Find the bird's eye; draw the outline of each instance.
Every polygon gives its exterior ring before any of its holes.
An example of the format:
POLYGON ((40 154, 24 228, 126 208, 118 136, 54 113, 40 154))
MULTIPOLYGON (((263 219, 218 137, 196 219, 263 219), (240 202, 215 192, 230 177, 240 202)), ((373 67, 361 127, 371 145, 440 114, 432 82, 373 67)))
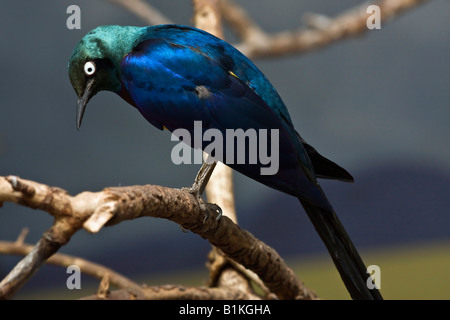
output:
POLYGON ((84 73, 88 76, 90 76, 94 74, 96 70, 96 67, 94 63, 95 62, 89 61, 85 63, 84 68, 84 73))

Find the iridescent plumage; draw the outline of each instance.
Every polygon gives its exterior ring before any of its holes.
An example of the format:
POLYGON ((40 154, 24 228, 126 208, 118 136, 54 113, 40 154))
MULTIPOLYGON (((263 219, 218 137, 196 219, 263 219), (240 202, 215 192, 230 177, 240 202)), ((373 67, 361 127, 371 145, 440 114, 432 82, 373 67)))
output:
MULTIPOLYGON (((279 133, 279 171, 273 175, 260 175, 260 168, 265 165, 259 161, 255 164, 226 163, 231 167, 249 177, 266 185, 299 198, 304 208, 327 247, 352 297, 368 299, 381 298, 377 290, 368 290, 366 284, 367 274, 363 263, 329 203, 316 178, 324 178, 354 181, 349 173, 331 161, 323 157, 300 137, 294 127, 287 109, 274 87, 252 62, 229 44, 203 31, 190 27, 174 25, 163 25, 143 28, 135 27, 104 26, 93 30, 82 39, 75 49, 69 63, 69 76, 79 98, 78 127, 81 123, 85 106, 91 97, 101 90, 113 91, 139 110, 148 121, 159 129, 167 128, 170 132, 183 127, 193 134, 195 121, 202 121, 204 131, 212 127, 224 133, 228 129, 253 129, 259 132, 263 129, 277 129, 279 133), (93 62, 93 75, 83 70, 87 62, 93 62)), ((209 143, 203 142, 203 148, 209 143)))

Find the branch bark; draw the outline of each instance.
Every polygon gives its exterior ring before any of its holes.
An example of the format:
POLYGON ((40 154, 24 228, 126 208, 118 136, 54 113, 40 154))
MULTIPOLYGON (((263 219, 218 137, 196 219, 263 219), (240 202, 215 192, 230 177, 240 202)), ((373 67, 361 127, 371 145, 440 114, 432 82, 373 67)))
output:
POLYGON ((116 4, 123 7, 129 11, 137 16, 145 22, 150 25, 167 24, 172 24, 171 20, 166 17, 156 9, 149 4, 140 0, 108 0, 108 1, 116 4))
MULTIPOLYGON (((208 201, 217 204, 221 207, 223 214, 237 224, 237 216, 234 203, 233 174, 231 169, 223 164, 218 162, 205 189, 208 201)), ((193 18, 194 26, 204 30, 220 38, 224 38, 222 23, 222 18, 219 9, 217 0, 193 0, 194 13, 193 18)), ((226 256, 219 250, 214 245, 209 256, 210 258, 208 265, 209 271, 209 284, 214 287, 224 272, 232 272, 230 268, 224 268, 229 262, 226 256)), ((204 153, 205 160, 208 155, 204 153)), ((245 282, 249 281, 246 278, 245 282)))
POLYGON ((10 273, 0 284, 0 298, 10 298, 38 270, 42 263, 70 240, 73 234, 82 228, 90 232, 97 232, 105 225, 110 226, 124 221, 148 216, 168 219, 197 234, 204 238, 232 259, 258 274, 268 288, 281 299, 312 299, 317 297, 303 285, 274 250, 254 237, 251 233, 242 229, 226 216, 216 220, 215 206, 201 206, 193 195, 184 190, 150 185, 107 188, 99 192, 84 192, 72 197, 63 190, 13 176, 0 177, 0 202, 8 201, 48 212, 54 217, 54 224, 43 236, 36 246, 10 273))
POLYGON ((201 286, 197 287, 176 285, 165 285, 161 286, 144 287, 138 291, 127 289, 116 290, 108 293, 105 297, 94 295, 85 297, 81 300, 252 300, 259 299, 258 297, 232 288, 212 288, 201 286))
MULTIPOLYGON (((319 49, 327 46, 339 41, 358 36, 370 30, 367 27, 367 20, 370 15, 367 11, 368 3, 357 6, 333 18, 328 18, 322 15, 309 15, 309 28, 304 28, 296 30, 286 31, 274 34, 267 34, 248 16, 244 10, 231 0, 218 0, 224 18, 238 35, 242 38, 242 42, 234 45, 235 47, 248 57, 255 58, 265 58, 293 54, 299 54, 319 49)), ((388 21, 408 10, 431 0, 380 0, 370 3, 380 7, 381 19, 382 23, 388 21)))
POLYGON ((206 31, 216 36, 216 37, 223 38, 223 32, 221 15, 219 9, 218 5, 217 0, 192 0, 194 8, 194 16, 193 18, 195 27, 206 31))
MULTIPOLYGON (((140 290, 141 286, 137 284, 133 281, 116 272, 111 269, 99 264, 94 263, 81 258, 59 253, 55 253, 45 262, 56 266, 67 267, 71 265, 77 265, 83 273, 101 280, 108 274, 110 284, 122 289, 129 288, 135 291, 140 290)), ((18 255, 25 256, 31 252, 34 246, 32 245, 19 242, 0 241, 0 254, 11 255, 18 255)))
MULTIPOLYGON (((212 207, 203 208, 192 195, 183 190, 148 185, 116 188, 107 188, 100 192, 84 192, 72 197, 63 190, 13 176, 0 177, 0 208, 3 201, 15 202, 25 206, 46 211, 54 217, 54 223, 33 248, 27 246, 27 255, 0 283, 0 298, 11 298, 30 277, 49 259, 57 259, 55 253, 70 240, 75 233, 83 228, 91 232, 98 232, 104 225, 113 225, 126 220, 149 216, 169 219, 207 239, 218 249, 215 253, 223 257, 222 252, 239 264, 253 271, 261 278, 268 289, 282 299, 316 299, 315 294, 303 286, 274 250, 237 226, 232 191, 231 171, 225 166, 223 171, 217 167, 215 174, 224 175, 224 179, 210 178, 219 182, 214 188, 214 182, 207 189, 208 198, 224 207, 225 216, 218 220, 212 207)), ((361 35, 368 30, 366 26, 368 4, 356 7, 333 18, 309 14, 308 28, 283 32, 271 35, 266 33, 248 16, 244 10, 230 0, 193 0, 195 26, 223 38, 222 16, 243 40, 235 46, 250 58, 258 58, 302 53, 322 48, 338 41, 361 35)), ((232 299, 253 297, 247 290, 248 278, 242 279, 238 276, 245 272, 238 267, 222 273, 214 281, 220 288, 195 288, 175 286, 152 287, 143 289, 126 279, 120 284, 129 288, 115 293, 110 297, 131 297, 206 298, 232 299), (162 296, 153 295, 156 292, 165 292, 162 296)), ((150 24, 165 24, 171 21, 142 0, 108 0, 123 6, 150 24)), ((380 7, 382 22, 388 21, 405 11, 430 0, 380 0, 372 3, 380 7)), ((105 270, 99 295, 104 298, 108 296, 107 292, 112 272, 105 270)), ((219 269, 224 270, 229 264, 225 258, 219 265, 219 269)))
MULTIPOLYGON (((273 34, 266 33, 246 12, 243 8, 231 0, 194 0, 196 15, 196 26, 222 38, 223 31, 217 32, 222 16, 235 33, 240 37, 242 41, 233 45, 239 50, 250 58, 270 58, 279 56, 305 53, 323 48, 340 41, 361 35, 369 31, 366 24, 367 18, 371 15, 367 11, 367 7, 372 4, 380 7, 381 21, 383 23, 393 19, 403 13, 431 0, 380 0, 356 6, 332 18, 317 14, 305 14, 306 27, 300 27, 295 30, 288 30, 273 34)), ((163 16, 155 9, 139 0, 128 1, 124 0, 107 0, 121 5, 144 21, 151 24, 170 23, 168 19, 163 16)))

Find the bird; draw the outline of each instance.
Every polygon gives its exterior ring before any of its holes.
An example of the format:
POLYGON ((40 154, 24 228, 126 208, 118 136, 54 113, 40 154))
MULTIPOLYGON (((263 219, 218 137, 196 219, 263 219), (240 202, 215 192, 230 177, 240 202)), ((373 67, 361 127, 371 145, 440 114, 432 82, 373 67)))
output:
MULTIPOLYGON (((277 136, 268 134, 267 145, 276 137, 279 157, 278 171, 273 174, 260 174, 264 163, 259 160, 254 163, 236 161, 236 154, 225 164, 244 175, 267 186, 298 198, 301 204, 327 249, 352 299, 383 300, 377 287, 369 289, 368 283, 369 275, 363 261, 320 185, 317 179, 332 179, 353 183, 353 177, 345 169, 323 156, 302 138, 296 130, 287 108, 277 91, 263 73, 243 54, 230 44, 202 30, 185 25, 169 24, 142 27, 113 25, 99 26, 87 33, 75 47, 68 63, 69 78, 78 98, 76 118, 76 125, 79 130, 88 103, 92 97, 101 91, 114 92, 139 111, 146 120, 158 129, 173 132, 180 128, 194 133, 194 122, 201 123, 201 130, 215 129, 224 134, 228 130, 254 130, 258 133, 268 130, 277 130, 277 136)), ((204 150, 208 144, 206 140, 199 145, 189 145, 204 150)))

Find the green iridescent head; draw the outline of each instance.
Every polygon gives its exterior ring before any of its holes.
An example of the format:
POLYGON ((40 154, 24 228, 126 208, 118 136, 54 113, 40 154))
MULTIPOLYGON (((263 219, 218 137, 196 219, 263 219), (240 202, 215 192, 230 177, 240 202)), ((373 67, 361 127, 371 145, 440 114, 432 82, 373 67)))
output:
POLYGON ((101 26, 94 29, 84 36, 75 48, 69 61, 68 69, 71 83, 78 97, 77 118, 77 128, 81 127, 81 123, 86 106, 89 100, 97 93, 104 90, 119 93, 121 89, 120 72, 120 62, 125 55, 130 52, 145 28, 122 26, 101 26))

